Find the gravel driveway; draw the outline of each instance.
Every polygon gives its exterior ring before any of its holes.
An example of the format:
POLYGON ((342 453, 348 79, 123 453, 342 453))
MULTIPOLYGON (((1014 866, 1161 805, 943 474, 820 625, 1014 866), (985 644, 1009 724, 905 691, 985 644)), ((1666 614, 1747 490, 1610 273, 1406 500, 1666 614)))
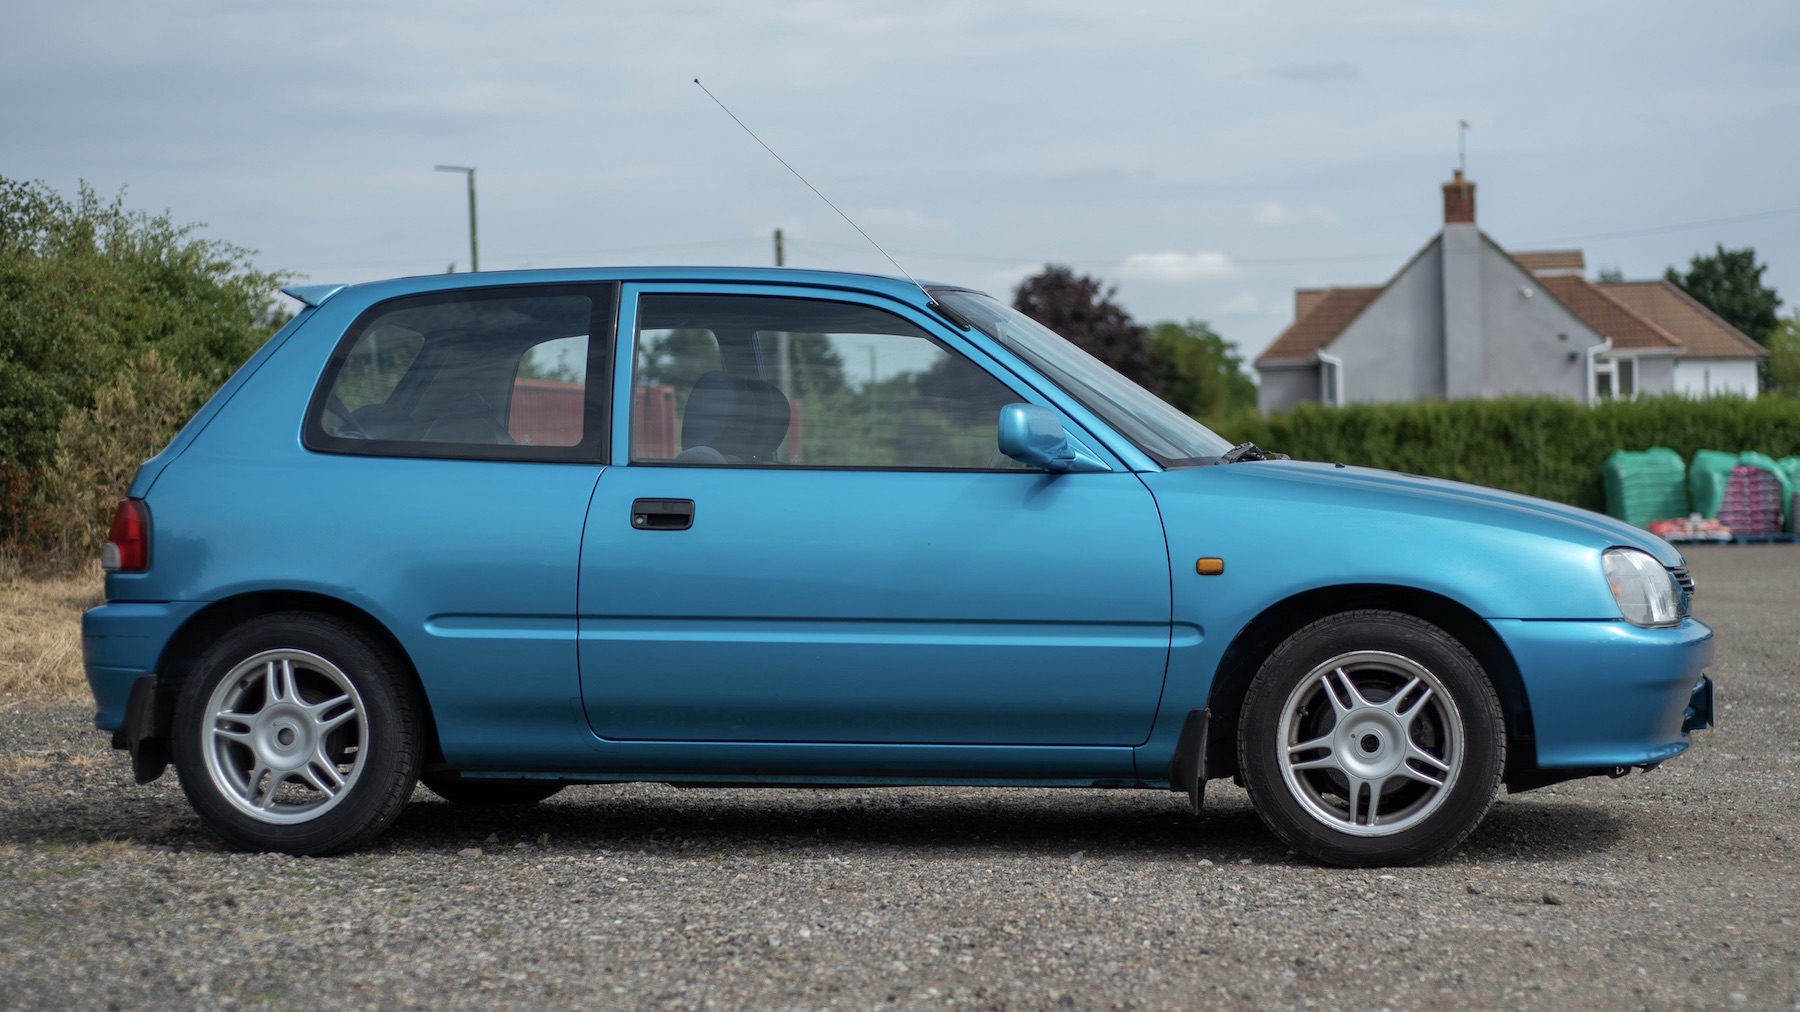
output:
POLYGON ((223 852, 189 810, 173 776, 140 788, 82 709, 0 700, 0 1007, 422 1007, 506 1005, 706 1008, 1034 1007, 1800 1007, 1800 826, 1796 658, 1800 653, 1800 546, 1698 547, 1688 553, 1701 586, 1697 611, 1717 629, 1721 728, 1697 736, 1693 753, 1645 776, 1580 782, 1502 799, 1463 848, 1433 867, 1367 872, 1314 868, 1277 846, 1236 788, 1215 782, 1199 821, 1171 793, 1071 790, 684 790, 648 785, 573 788, 533 810, 453 810, 422 789, 396 825, 363 853, 319 860, 223 852))

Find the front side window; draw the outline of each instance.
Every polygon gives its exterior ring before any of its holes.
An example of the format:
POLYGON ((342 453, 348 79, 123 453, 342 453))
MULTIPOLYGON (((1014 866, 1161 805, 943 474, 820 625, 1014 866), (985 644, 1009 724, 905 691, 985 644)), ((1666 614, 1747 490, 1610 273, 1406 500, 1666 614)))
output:
POLYGON ((603 342, 590 337, 610 327, 610 289, 560 287, 445 293, 393 301, 373 309, 346 334, 313 400, 305 440, 313 449, 384 455, 570 459, 594 456, 603 439, 605 383, 588 384, 589 373, 604 374, 603 342))
POLYGON ((1211 463, 1232 448, 1232 443, 1124 377, 1072 343, 1022 313, 978 292, 949 288, 933 290, 933 296, 972 325, 1013 351, 1164 467, 1183 467, 1211 463))
POLYGON ((1013 466, 997 454, 996 435, 1000 407, 1024 399, 977 365, 898 316, 857 304, 785 297, 652 294, 640 299, 632 414, 632 457, 635 462, 725 466, 777 465, 833 468, 986 469, 1013 466))

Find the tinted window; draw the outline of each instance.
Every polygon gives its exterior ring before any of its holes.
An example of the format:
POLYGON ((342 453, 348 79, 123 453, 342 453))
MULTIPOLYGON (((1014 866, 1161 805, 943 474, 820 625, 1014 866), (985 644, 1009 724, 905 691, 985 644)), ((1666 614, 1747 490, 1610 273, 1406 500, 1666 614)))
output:
POLYGON ((319 449, 400 455, 570 458, 595 455, 603 437, 605 383, 588 386, 588 374, 604 375, 603 341, 589 340, 592 332, 610 327, 610 290, 558 288, 447 293, 392 302, 374 309, 346 334, 314 400, 307 429, 307 443, 319 449))
POLYGON ((856 304, 789 298, 710 295, 647 295, 641 300, 633 392, 632 451, 634 461, 733 466, 774 465, 861 468, 987 469, 1011 466, 996 450, 996 424, 1000 406, 1022 399, 981 368, 898 316, 856 304))
POLYGON ((1027 316, 980 293, 953 289, 936 289, 933 293, 944 305, 1008 347, 1163 466, 1174 467, 1211 463, 1231 448, 1232 443, 1108 367, 1082 349, 1027 316))

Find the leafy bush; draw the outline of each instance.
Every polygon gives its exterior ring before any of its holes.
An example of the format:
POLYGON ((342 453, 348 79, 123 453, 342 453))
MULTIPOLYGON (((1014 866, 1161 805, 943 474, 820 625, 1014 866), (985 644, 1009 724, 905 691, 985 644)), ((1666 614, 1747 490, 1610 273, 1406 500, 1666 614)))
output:
POLYGON ((1593 407, 1551 398, 1518 398, 1331 407, 1309 404, 1262 419, 1244 411, 1208 420, 1225 436, 1305 459, 1371 466, 1493 486, 1597 510, 1603 510, 1602 463, 1613 450, 1666 446, 1688 459, 1700 448, 1735 452, 1751 449, 1779 457, 1800 453, 1800 399, 1773 395, 1753 400, 1725 397, 1696 400, 1672 396, 1609 402, 1593 407))
POLYGON ((123 495, 141 462, 158 453, 204 401, 209 389, 196 377, 181 374, 151 348, 112 382, 96 391, 92 409, 73 409, 64 416, 51 465, 41 477, 37 549, 51 562, 67 567, 99 556, 118 497, 123 495))
MULTIPOLYGON (((126 210, 122 196, 104 204, 85 183, 71 202, 44 185, 0 178, 0 548, 37 552, 56 549, 63 518, 40 512, 54 499, 43 486, 72 413, 94 410, 96 391, 144 360, 145 352, 155 348, 160 365, 191 379, 204 394, 216 388, 280 325, 271 301, 284 277, 252 268, 249 251, 221 242, 192 238, 193 226, 177 226, 166 216, 126 210)), ((176 431, 172 424, 161 436, 164 441, 176 431)))

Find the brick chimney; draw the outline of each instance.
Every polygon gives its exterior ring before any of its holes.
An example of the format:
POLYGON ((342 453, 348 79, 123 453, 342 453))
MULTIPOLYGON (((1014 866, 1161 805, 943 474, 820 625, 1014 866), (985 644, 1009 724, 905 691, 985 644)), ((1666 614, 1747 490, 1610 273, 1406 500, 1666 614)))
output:
POLYGON ((1456 169, 1454 173, 1453 180, 1443 184, 1444 216, 1444 224, 1473 224, 1475 220, 1475 184, 1465 180, 1462 169, 1456 169))
POLYGON ((1451 181, 1443 184, 1445 226, 1440 239, 1443 327, 1444 396, 1453 399, 1484 397, 1485 355, 1482 262, 1482 240, 1475 226, 1474 184, 1466 180, 1462 170, 1457 168, 1451 181))

